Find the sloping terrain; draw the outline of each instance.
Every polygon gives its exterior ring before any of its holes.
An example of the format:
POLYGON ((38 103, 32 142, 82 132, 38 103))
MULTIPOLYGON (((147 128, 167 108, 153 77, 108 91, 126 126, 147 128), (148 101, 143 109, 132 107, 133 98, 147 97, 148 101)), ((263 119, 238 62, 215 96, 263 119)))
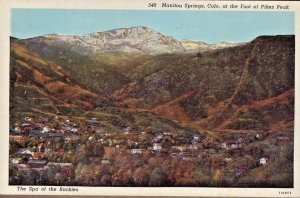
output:
POLYGON ((194 122, 198 125, 207 128, 230 129, 248 129, 250 128, 261 129, 267 128, 274 123, 282 119, 289 119, 293 117, 294 111, 294 36, 282 36, 270 37, 264 36, 256 39, 250 43, 245 45, 212 52, 203 53, 200 58, 195 55, 163 55, 155 58, 134 70, 132 75, 135 80, 121 89, 114 93, 114 97, 122 103, 129 100, 134 102, 130 107, 154 109, 154 112, 161 114, 172 119, 187 122, 194 122))
POLYGON ((46 112, 59 113, 66 111, 70 111, 82 109, 88 110, 93 108, 94 102, 101 99, 102 97, 96 94, 82 88, 72 82, 67 72, 60 66, 42 58, 31 52, 23 46, 12 40, 11 45, 11 58, 10 79, 11 83, 10 90, 11 97, 10 98, 11 111, 28 111, 31 109, 38 109, 46 112))
MULTIPOLYGON (((275 187, 293 187, 294 104, 295 36, 261 36, 250 42, 235 46, 227 43, 221 43, 214 46, 203 43, 186 41, 185 45, 177 40, 145 27, 130 29, 122 29, 83 36, 70 36, 48 35, 25 40, 11 38, 10 77, 10 125, 12 133, 28 122, 26 117, 33 119, 29 125, 44 124, 64 130, 71 120, 76 126, 78 139, 71 143, 63 141, 57 147, 65 150, 63 158, 47 158, 56 162, 71 162, 76 170, 71 182, 67 178, 52 184, 96 186, 190 186, 275 187), (108 164, 101 164, 101 156, 98 152, 100 147, 105 147, 104 156, 110 159, 108 164), (153 151, 155 144, 162 141, 162 148, 157 152, 153 151), (129 152, 138 148, 147 153, 138 155, 129 152), (77 150, 79 143, 84 146, 77 150), (261 160, 267 160, 262 165, 261 160)), ((29 184, 25 178, 32 176, 19 177, 19 173, 10 163, 10 172, 17 177, 9 177, 12 181, 17 178, 12 184, 29 184)), ((28 138, 22 147, 26 149, 35 138, 28 138)), ((17 150, 16 144, 11 141, 11 150, 17 150)), ((23 133, 34 128, 24 126, 23 133)), ((48 176, 44 180, 50 182, 48 176)))
MULTIPOLYGON (((197 53, 170 53, 172 51, 159 51, 161 47, 151 48, 151 46, 162 44, 169 49, 177 45, 179 50, 183 44, 154 30, 144 27, 128 28, 88 35, 83 37, 71 36, 48 35, 24 40, 13 39, 12 65, 16 65, 23 70, 15 72, 15 76, 32 79, 36 86, 43 86, 45 92, 58 99, 88 108, 102 106, 100 99, 97 103, 92 97, 109 98, 111 106, 133 109, 146 109, 172 120, 194 125, 202 128, 218 130, 246 130, 250 129, 263 130, 268 129, 277 122, 291 119, 294 114, 294 36, 261 36, 251 42, 236 46, 225 43, 220 47, 231 46, 227 48, 197 53), (138 44, 144 53, 130 52, 119 47, 112 47, 121 43, 132 47, 138 44), (149 49, 156 49, 159 55, 150 55, 149 49), (28 53, 33 64, 29 64, 25 59, 28 53), (30 71, 30 76, 23 73, 30 71)), ((185 41, 185 44, 191 44, 199 46, 204 44, 185 41)))
POLYGON ((102 32, 93 33, 85 36, 62 35, 52 34, 21 40, 17 40, 27 47, 31 51, 38 54, 42 57, 62 66, 70 75, 75 83, 93 92, 104 94, 109 94, 121 88, 124 84, 128 84, 131 80, 132 75, 127 74, 137 67, 141 67, 162 54, 169 54, 196 53, 204 51, 208 51, 240 45, 223 42, 212 45, 207 44, 203 42, 193 41, 181 41, 163 34, 151 28, 141 26, 141 27, 124 28, 102 32), (77 72, 80 70, 80 74, 77 72))
POLYGON ((163 129, 183 129, 179 125, 164 118, 158 116, 149 111, 143 110, 131 110, 116 108, 113 100, 111 100, 103 95, 86 90, 77 84, 73 77, 70 76, 70 72, 60 65, 54 63, 50 60, 45 59, 32 52, 25 46, 13 37, 11 40, 10 79, 10 118, 11 124, 17 122, 27 116, 36 117, 52 117, 56 116, 63 117, 69 116, 73 119, 81 121, 86 120, 91 117, 95 117, 101 120, 98 124, 113 132, 119 132, 125 127, 129 126, 135 129, 142 127, 154 127, 158 125, 163 129))

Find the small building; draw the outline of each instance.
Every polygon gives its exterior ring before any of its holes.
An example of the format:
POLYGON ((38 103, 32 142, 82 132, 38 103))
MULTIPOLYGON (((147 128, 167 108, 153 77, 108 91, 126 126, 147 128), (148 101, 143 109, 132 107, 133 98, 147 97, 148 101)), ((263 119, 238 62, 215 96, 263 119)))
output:
POLYGON ((277 138, 277 142, 280 143, 286 144, 290 142, 290 138, 286 136, 278 136, 277 138))
POLYGON ((255 139, 258 140, 260 139, 260 134, 256 134, 255 139))
POLYGON ((25 167, 30 168, 36 169, 40 169, 45 167, 47 163, 47 160, 41 160, 33 159, 29 159, 27 163, 26 162, 25 167))
POLYGON ((47 133, 51 131, 51 128, 47 126, 44 126, 42 131, 43 133, 47 133))
POLYGON ((230 148, 233 149, 237 149, 238 148, 238 144, 234 142, 230 142, 232 143, 229 143, 230 148))
POLYGON ((97 118, 95 117, 93 117, 89 120, 92 121, 97 121, 97 118))
POLYGON ((179 154, 175 153, 171 153, 169 156, 171 158, 178 158, 179 154))
POLYGON ((17 154, 26 155, 31 155, 32 157, 33 154, 34 153, 30 150, 26 148, 22 148, 24 149, 19 149, 17 153, 17 154))
POLYGON ((30 117, 25 117, 24 120, 27 121, 31 122, 33 119, 30 117))
POLYGON ((26 127, 30 127, 32 125, 29 123, 23 123, 22 122, 21 127, 25 128, 26 127))
POLYGON ((20 135, 9 135, 9 139, 17 142, 21 142, 21 141, 26 139, 26 138, 20 135))
POLYGON ((15 127, 14 129, 10 129, 10 134, 15 134, 13 135, 21 134, 22 131, 20 127, 15 127))
POLYGON ((19 164, 27 162, 29 159, 32 159, 32 155, 26 154, 20 155, 22 154, 14 154, 13 156, 9 156, 11 157, 9 158, 11 163, 15 164, 19 164))
POLYGON ((201 136, 198 134, 194 134, 193 136, 193 140, 198 141, 202 140, 201 139, 201 136))
POLYGON ((233 159, 230 157, 226 157, 224 158, 225 162, 229 162, 233 159))
POLYGON ((47 162, 47 167, 45 168, 48 168, 52 166, 63 167, 61 168, 66 167, 71 167, 74 165, 71 163, 65 163, 53 162, 49 162, 48 164, 47 162))
POLYGON ((78 132, 78 128, 72 127, 71 126, 70 131, 74 133, 78 132))
POLYGON ((191 153, 187 152, 180 152, 179 155, 183 157, 191 157, 191 153))
POLYGON ((127 126, 129 127, 127 127, 123 130, 126 132, 130 132, 131 131, 131 127, 127 126))
POLYGON ((130 153, 133 154, 141 154, 147 150, 145 149, 130 149, 130 153))
POLYGON ((185 146, 187 145, 181 145, 179 146, 172 146, 171 148, 172 150, 176 150, 180 152, 183 152, 188 150, 189 149, 185 146))
POLYGON ((157 136, 153 138, 152 142, 158 143, 156 142, 161 142, 163 138, 163 135, 157 135, 157 136))
POLYGON ((263 157, 259 159, 259 164, 264 166, 265 165, 267 164, 268 159, 264 157, 263 157))
POLYGON ((242 148, 243 144, 242 142, 236 141, 227 141, 229 142, 225 142, 221 144, 221 147, 225 149, 235 149, 242 148))
POLYGON ((160 143, 153 143, 153 150, 157 151, 161 151, 162 149, 162 144, 160 143))
POLYGON ((227 143, 226 142, 222 142, 224 143, 221 143, 221 148, 226 149, 228 149, 227 143))
POLYGON ((20 164, 24 162, 25 158, 21 156, 15 156, 17 157, 12 157, 10 160, 11 163, 14 164, 20 164))
POLYGON ((197 150, 198 148, 198 147, 197 143, 194 143, 190 145, 189 144, 188 149, 193 150, 197 150))
POLYGON ((48 137, 52 138, 56 138, 61 139, 59 138, 64 138, 64 134, 60 133, 50 133, 49 132, 48 137))
POLYGON ((95 138, 92 134, 92 136, 89 136, 88 140, 93 141, 91 140, 95 140, 95 138))
POLYGON ((110 161, 107 159, 102 159, 101 162, 101 164, 110 164, 110 161))

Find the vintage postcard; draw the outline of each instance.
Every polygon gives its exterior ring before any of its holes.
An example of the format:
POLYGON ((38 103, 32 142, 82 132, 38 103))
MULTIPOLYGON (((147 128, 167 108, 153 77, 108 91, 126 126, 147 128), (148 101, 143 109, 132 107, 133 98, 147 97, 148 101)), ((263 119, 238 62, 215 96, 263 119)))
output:
POLYGON ((1 173, 0 194, 31 195, 116 195, 139 196, 215 196, 299 197, 299 128, 296 123, 299 114, 297 100, 299 81, 295 76, 299 75, 299 51, 296 44, 299 32, 300 5, 292 2, 198 1, 169 0, 139 1, 135 0, 107 2, 103 1, 50 1, 23 0, 8 2, 1 1, 1 72, 1 160, 1 173))

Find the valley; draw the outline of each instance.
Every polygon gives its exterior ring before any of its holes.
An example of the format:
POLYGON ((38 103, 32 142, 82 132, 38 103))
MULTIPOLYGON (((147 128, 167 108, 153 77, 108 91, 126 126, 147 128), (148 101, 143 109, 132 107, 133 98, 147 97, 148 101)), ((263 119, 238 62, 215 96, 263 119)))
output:
POLYGON ((139 186, 258 187, 293 187, 294 106, 295 40, 294 35, 261 36, 246 43, 231 43, 225 42, 210 44, 198 41, 178 40, 152 29, 143 27, 124 28, 81 36, 51 34, 27 39, 19 39, 11 37, 10 70, 10 185, 113 186, 139 186))

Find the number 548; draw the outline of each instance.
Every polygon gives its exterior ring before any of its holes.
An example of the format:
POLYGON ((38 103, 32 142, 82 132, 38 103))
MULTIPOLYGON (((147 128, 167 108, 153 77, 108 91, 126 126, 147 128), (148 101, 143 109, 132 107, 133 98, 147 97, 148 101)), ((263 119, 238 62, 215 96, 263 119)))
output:
POLYGON ((149 2, 148 7, 156 7, 156 3, 150 3, 149 2))

